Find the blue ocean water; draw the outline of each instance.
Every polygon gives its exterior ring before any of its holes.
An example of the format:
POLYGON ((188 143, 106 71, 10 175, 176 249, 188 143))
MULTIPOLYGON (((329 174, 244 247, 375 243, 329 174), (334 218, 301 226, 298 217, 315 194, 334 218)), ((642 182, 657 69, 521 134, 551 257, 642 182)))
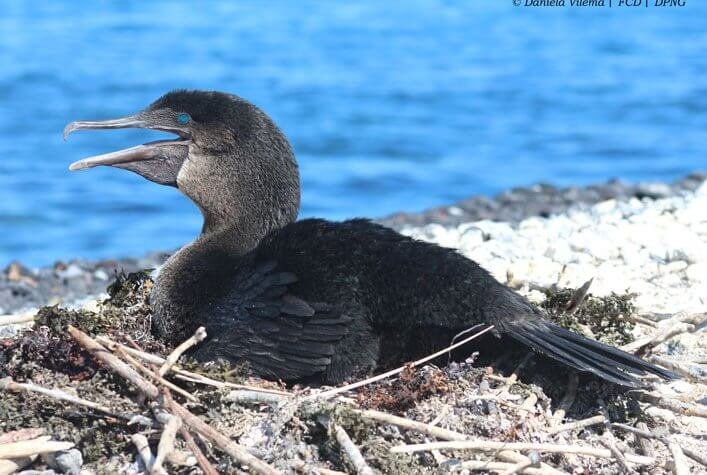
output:
POLYGON ((60 131, 70 120, 111 118, 134 112, 172 88, 221 89, 246 97, 266 110, 288 135, 299 158, 303 180, 303 215, 336 218, 359 216, 379 217, 398 210, 417 211, 477 194, 492 195, 507 188, 541 181, 562 185, 591 183, 617 177, 628 180, 670 180, 707 164, 707 3, 694 0, 675 8, 515 8, 511 0, 316 2, 312 1, 238 2, 101 1, 37 2, 3 0, 0 21, 0 266, 15 258, 34 266, 76 256, 91 258, 139 255, 149 250, 175 248, 198 234, 200 213, 173 188, 160 187, 122 170, 104 169, 69 174, 66 166, 75 159, 155 139, 154 134, 138 131, 79 132, 64 144, 60 131))

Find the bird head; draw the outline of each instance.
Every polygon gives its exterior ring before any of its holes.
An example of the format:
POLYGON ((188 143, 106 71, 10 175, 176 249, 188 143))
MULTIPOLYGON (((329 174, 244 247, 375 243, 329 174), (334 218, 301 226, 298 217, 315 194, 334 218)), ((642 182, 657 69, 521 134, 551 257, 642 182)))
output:
POLYGON ((74 131, 89 129, 141 128, 158 130, 175 134, 176 138, 156 141, 76 161, 69 166, 72 171, 101 166, 108 166, 132 171, 153 182, 177 187, 198 205, 205 217, 205 230, 222 226, 247 219, 250 226, 255 226, 260 234, 294 221, 298 212, 300 195, 298 170, 294 155, 287 139, 270 118, 262 110, 240 97, 220 92, 178 90, 166 94, 139 112, 122 118, 96 121, 77 121, 69 123, 64 130, 65 138, 74 131))

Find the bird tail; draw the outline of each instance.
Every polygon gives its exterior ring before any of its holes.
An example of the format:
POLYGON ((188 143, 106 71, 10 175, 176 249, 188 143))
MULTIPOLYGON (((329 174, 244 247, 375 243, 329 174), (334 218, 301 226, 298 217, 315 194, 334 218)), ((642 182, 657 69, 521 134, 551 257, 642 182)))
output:
POLYGON ((588 338, 536 317, 504 322, 501 331, 506 335, 540 353, 582 372, 589 372, 603 379, 623 386, 635 388, 646 386, 639 378, 649 373, 665 379, 674 379, 679 377, 671 372, 655 365, 651 364, 636 356, 619 349, 588 338))

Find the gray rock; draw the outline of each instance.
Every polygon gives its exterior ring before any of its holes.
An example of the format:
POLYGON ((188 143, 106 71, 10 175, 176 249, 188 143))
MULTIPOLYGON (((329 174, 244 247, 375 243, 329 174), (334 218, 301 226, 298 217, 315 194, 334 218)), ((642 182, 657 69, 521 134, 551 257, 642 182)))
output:
POLYGON ((46 463, 52 468, 66 475, 80 475, 82 464, 83 466, 83 458, 81 452, 77 449, 68 449, 70 450, 49 454, 45 457, 46 463))

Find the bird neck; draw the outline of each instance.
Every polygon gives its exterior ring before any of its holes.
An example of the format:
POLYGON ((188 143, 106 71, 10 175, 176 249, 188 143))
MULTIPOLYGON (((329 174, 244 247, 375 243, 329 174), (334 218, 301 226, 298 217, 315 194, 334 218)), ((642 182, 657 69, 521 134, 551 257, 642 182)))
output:
POLYGON ((253 250, 266 235, 295 221, 298 214, 300 202, 300 185, 298 169, 294 156, 288 147, 287 152, 267 159, 259 157, 265 154, 241 154, 214 156, 198 151, 191 152, 189 159, 181 168, 178 179, 179 188, 199 207, 203 216, 202 233, 193 245, 204 245, 213 243, 233 255, 241 255, 253 250))
POLYGON ((243 255, 253 250, 264 237, 271 232, 287 224, 268 219, 251 212, 228 215, 202 210, 203 220, 202 230, 198 238, 190 246, 203 248, 204 252, 209 252, 214 249, 219 249, 233 256, 243 255))

